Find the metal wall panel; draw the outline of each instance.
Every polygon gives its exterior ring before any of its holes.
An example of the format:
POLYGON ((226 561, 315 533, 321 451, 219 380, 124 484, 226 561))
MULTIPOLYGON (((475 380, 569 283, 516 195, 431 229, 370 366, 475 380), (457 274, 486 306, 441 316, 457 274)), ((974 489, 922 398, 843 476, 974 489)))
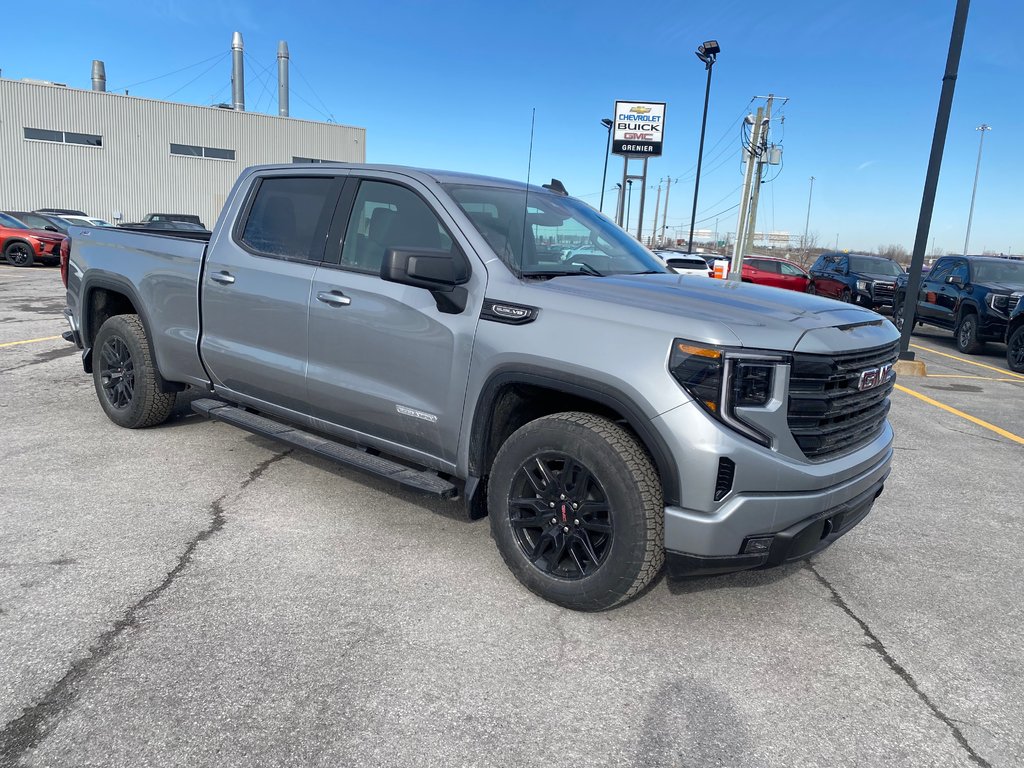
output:
POLYGON ((136 221, 149 212, 195 213, 212 228, 233 182, 248 165, 291 162, 294 156, 350 162, 365 162, 366 129, 262 114, 157 101, 111 93, 0 79, 0 210, 30 210, 44 207, 73 208, 110 221, 136 221), (23 137, 25 127, 102 135, 103 147, 29 140, 23 137), (170 154, 171 142, 235 150, 233 161, 170 154))

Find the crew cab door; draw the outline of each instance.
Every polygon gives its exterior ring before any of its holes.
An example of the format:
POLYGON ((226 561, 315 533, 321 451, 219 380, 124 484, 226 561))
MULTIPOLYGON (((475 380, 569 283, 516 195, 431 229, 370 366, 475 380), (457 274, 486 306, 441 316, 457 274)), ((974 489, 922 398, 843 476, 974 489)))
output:
POLYGON ((928 274, 922 278, 917 307, 917 316, 923 320, 937 325, 948 326, 948 311, 945 317, 940 304, 940 297, 947 296, 956 286, 946 283, 946 278, 950 276, 955 263, 953 258, 944 258, 938 260, 928 274))
POLYGON ((216 241, 211 243, 201 279, 200 297, 202 322, 201 355, 216 388, 228 396, 261 407, 271 406, 301 413, 305 410, 306 392, 305 377, 308 304, 313 277, 324 250, 326 237, 343 179, 335 176, 290 173, 257 178, 239 208, 225 216, 225 221, 235 217, 236 227, 220 231, 216 241))
POLYGON ((474 259, 469 282, 459 288, 468 298, 463 311, 443 311, 429 290, 382 280, 381 267, 386 249, 448 251, 465 260, 472 251, 461 242, 459 230, 432 192, 415 180, 398 173, 366 172, 349 179, 331 231, 324 262, 315 272, 309 304, 309 344, 307 386, 314 427, 437 466, 454 465, 459 437, 472 348, 486 283, 484 267, 474 259))
POLYGON ((838 255, 822 256, 812 269, 811 274, 815 281, 815 289, 818 294, 834 298, 838 298, 846 286, 843 275, 843 269, 840 263, 845 262, 845 257, 838 255))

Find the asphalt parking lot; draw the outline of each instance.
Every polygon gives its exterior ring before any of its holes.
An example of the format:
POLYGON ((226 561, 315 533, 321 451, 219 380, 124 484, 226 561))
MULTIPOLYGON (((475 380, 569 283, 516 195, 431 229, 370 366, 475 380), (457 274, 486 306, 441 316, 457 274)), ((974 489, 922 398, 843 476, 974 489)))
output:
POLYGON ((0 268, 0 766, 450 766, 1018 766, 1024 764, 1023 526, 1024 377, 1007 372, 1001 344, 970 360, 957 353, 950 334, 923 330, 913 342, 930 375, 900 380, 891 415, 897 437, 893 473, 872 513, 857 529, 808 563, 781 569, 683 582, 661 580, 643 598, 610 613, 579 615, 545 603, 519 586, 494 550, 486 521, 464 522, 457 505, 433 502, 187 412, 158 429, 122 431, 105 418, 73 346, 61 340, 63 291, 57 270, 0 268))

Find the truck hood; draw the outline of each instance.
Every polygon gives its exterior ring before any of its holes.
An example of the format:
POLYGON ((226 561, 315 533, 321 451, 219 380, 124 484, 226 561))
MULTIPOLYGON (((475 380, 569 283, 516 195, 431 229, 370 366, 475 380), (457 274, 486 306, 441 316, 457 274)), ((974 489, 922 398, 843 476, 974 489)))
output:
POLYGON ((986 282, 981 285, 989 289, 1002 292, 1011 293, 1021 292, 1024 291, 1024 283, 1018 282, 986 282))
POLYGON ((903 280, 907 279, 905 273, 901 275, 896 275, 868 272, 854 273, 854 276, 858 279, 865 279, 875 281, 894 283, 901 279, 903 280))
POLYGON ((578 307, 581 313, 612 318, 619 316, 630 322, 671 330, 675 335, 695 341, 756 349, 826 354, 874 347, 895 342, 900 336, 890 322, 873 311, 814 295, 735 281, 666 274, 647 274, 600 277, 578 276, 557 277, 538 285, 539 289, 565 298, 548 297, 544 304, 570 310, 571 297, 590 305, 578 307))

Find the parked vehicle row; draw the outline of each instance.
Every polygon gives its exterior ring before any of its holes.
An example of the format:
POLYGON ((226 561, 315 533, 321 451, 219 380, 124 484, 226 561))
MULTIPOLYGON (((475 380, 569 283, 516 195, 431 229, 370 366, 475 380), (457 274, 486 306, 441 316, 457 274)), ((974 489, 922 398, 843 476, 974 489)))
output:
MULTIPOLYGON (((1019 332, 1024 325, 1020 312, 1021 298, 1024 294, 1024 262, 994 257, 970 256, 949 256, 938 259, 928 274, 922 278, 915 307, 915 323, 937 327, 953 332, 958 350, 966 354, 979 354, 988 341, 1006 342, 1008 363, 1013 370, 1024 369, 1024 334, 1019 332)), ((901 330, 904 323, 903 307, 906 300, 906 281, 900 281, 896 292, 893 321, 901 330)))
POLYGON ((32 266, 37 259, 45 265, 56 266, 59 262, 62 244, 66 239, 65 235, 53 228, 49 229, 35 228, 6 213, 0 213, 0 251, 7 262, 13 266, 24 267, 32 266))

